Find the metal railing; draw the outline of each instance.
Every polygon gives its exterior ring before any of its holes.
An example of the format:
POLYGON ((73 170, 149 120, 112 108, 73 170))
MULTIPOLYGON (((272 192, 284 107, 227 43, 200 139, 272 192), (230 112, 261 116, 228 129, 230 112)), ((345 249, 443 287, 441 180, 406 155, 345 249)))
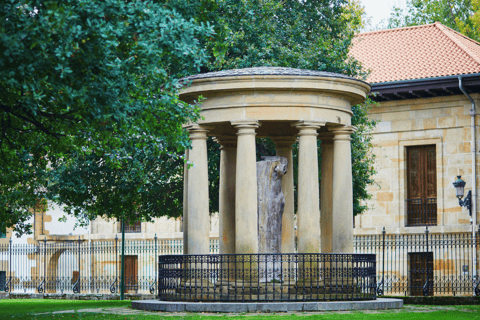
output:
POLYGON ((354 238, 355 253, 377 253, 377 269, 378 295, 446 295, 450 296, 461 295, 480 295, 480 278, 478 274, 480 267, 477 258, 480 254, 480 238, 478 232, 475 238, 471 233, 451 234, 430 234, 427 226, 423 234, 410 234, 406 235, 386 234, 385 229, 381 235, 358 236, 354 238), (477 264, 473 265, 476 259, 477 264))
MULTIPOLYGON (((109 241, 91 241, 81 240, 57 242, 39 241, 37 245, 27 244, 0 244, 0 291, 30 293, 119 293, 120 289, 121 261, 121 242, 117 237, 109 241)), ((125 245, 126 269, 125 282, 125 291, 131 293, 156 293, 157 268, 156 259, 157 255, 178 254, 183 254, 183 244, 181 239, 160 239, 156 238, 148 240, 126 240, 125 245)), ((218 240, 211 240, 210 253, 218 253, 218 240)))
MULTIPOLYGON (((379 235, 354 236, 354 253, 362 253, 377 254, 377 281, 380 290, 389 295, 465 295, 480 294, 479 260, 480 254, 480 236, 473 237, 471 233, 447 234, 431 234, 426 232, 419 234, 397 235, 384 233, 379 235), (474 265, 474 254, 478 265, 474 265)), ((0 291, 16 292, 97 293, 119 293, 120 283, 120 263, 121 241, 114 239, 109 241, 87 241, 53 242, 41 241, 36 244, 15 244, 9 243, 0 245, 0 291)), ((155 258, 161 255, 183 255, 183 239, 160 239, 156 238, 148 240, 127 240, 125 245, 126 265, 126 288, 127 292, 150 293, 157 293, 158 275, 158 265, 155 258)), ((210 254, 219 254, 218 239, 210 239, 210 254)))
POLYGON ((424 199, 406 199, 405 201, 407 216, 406 226, 433 226, 437 225, 437 198, 426 198, 424 199))
POLYGON ((222 255, 175 255, 159 256, 159 300, 188 301, 233 301, 237 302, 256 301, 310 301, 333 300, 370 300, 376 298, 376 259, 374 254, 228 254, 222 255))

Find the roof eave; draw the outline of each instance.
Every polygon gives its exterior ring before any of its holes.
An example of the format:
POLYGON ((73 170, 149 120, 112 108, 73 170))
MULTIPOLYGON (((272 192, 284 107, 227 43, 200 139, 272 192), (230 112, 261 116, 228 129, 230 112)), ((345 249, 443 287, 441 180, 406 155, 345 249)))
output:
POLYGON ((476 73, 472 74, 466 74, 437 77, 426 78, 395 81, 376 83, 371 83, 372 89, 370 94, 377 93, 377 97, 372 98, 377 101, 394 100, 401 100, 421 98, 436 96, 441 96, 461 94, 460 90, 458 88, 458 77, 461 76, 465 85, 471 93, 476 92, 480 92, 480 73, 476 73))

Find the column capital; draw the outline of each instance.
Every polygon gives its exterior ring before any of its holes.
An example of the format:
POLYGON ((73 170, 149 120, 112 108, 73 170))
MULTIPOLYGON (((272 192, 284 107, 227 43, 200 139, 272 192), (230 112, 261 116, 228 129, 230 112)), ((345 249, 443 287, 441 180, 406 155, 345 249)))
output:
POLYGON ((220 145, 220 149, 231 148, 236 148, 237 144, 237 138, 236 136, 220 135, 222 136, 217 136, 212 139, 220 145))
POLYGON ((237 135, 254 135, 256 134, 255 129, 259 128, 262 124, 258 121, 254 120, 238 120, 234 121, 231 121, 232 126, 238 130, 237 135))
POLYGON ((333 135, 333 140, 345 140, 350 141, 351 139, 351 134, 353 134, 358 129, 354 126, 341 126, 343 127, 338 127, 328 128, 328 129, 334 136, 333 135))
POLYGON ((233 120, 235 121, 231 121, 232 126, 233 126, 236 128, 253 128, 255 129, 261 126, 261 124, 259 121, 255 120, 233 120))
POLYGON ((297 141, 297 137, 293 136, 277 136, 275 137, 270 137, 271 139, 274 143, 277 149, 278 148, 291 148, 293 144, 297 141))
POLYGON ((318 135, 317 131, 318 129, 326 124, 326 122, 318 121, 306 121, 302 120, 292 124, 291 126, 296 128, 299 129, 299 136, 308 135, 312 135, 316 136, 318 135))
POLYGON ((190 124, 183 127, 189 132, 189 134, 190 140, 201 139, 207 139, 207 133, 214 127, 210 126, 206 126, 195 124, 190 124))

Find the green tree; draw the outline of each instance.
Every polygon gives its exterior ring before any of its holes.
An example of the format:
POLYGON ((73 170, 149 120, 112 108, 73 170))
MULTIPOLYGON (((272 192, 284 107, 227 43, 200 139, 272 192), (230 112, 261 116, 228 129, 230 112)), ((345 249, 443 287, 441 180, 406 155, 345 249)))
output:
MULTIPOLYGON (((75 213, 81 216, 98 214, 109 215, 127 213, 134 215, 131 205, 143 206, 141 188, 162 189, 166 186, 151 186, 148 182, 152 173, 142 170, 148 165, 159 170, 153 173, 159 175, 162 171, 182 162, 175 152, 188 146, 188 137, 181 127, 183 123, 197 119, 199 110, 178 100, 179 78, 200 71, 200 66, 207 62, 205 49, 200 44, 201 39, 211 35, 211 28, 183 18, 177 13, 153 1, 93 0, 38 1, 32 0, 6 0, 0 7, 0 220, 24 233, 30 226, 25 223, 31 215, 30 208, 47 195, 72 208, 77 207, 75 213), (139 192, 139 198, 125 197, 125 201, 118 201, 128 184, 122 185, 123 178, 131 174, 131 192, 139 192), (102 201, 108 202, 100 211, 102 201)), ((176 184, 174 174, 171 179, 162 179, 163 183, 176 184)))
MULTIPOLYGON (((178 100, 179 78, 185 75, 224 69, 269 65, 329 71, 355 76, 363 76, 360 65, 347 54, 353 35, 361 25, 362 9, 356 1, 325 1, 209 0, 138 1, 126 2, 120 0, 98 1, 11 1, 2 7, 0 71, 2 136, 0 169, 3 174, 0 189, 1 205, 0 218, 20 231, 28 229, 29 209, 45 196, 61 204, 82 223, 97 216, 125 218, 131 222, 159 215, 177 216, 181 214, 182 196, 183 150, 188 147, 188 139, 180 124, 197 119, 198 111, 178 100), (211 22, 214 32, 208 26, 211 22)), ((373 167, 368 145, 362 135, 372 127, 363 111, 368 105, 354 107, 359 123, 363 123, 366 130, 357 132, 352 143, 354 166, 364 171, 355 174, 354 191, 356 201, 368 196, 365 192, 373 167)), ((209 140, 209 172, 211 187, 211 210, 218 208, 218 148, 209 140)), ((259 140, 259 150, 272 153, 273 148, 270 140, 259 140)))
POLYGON ((362 75, 359 63, 348 57, 348 50, 355 32, 358 32, 362 25, 363 8, 354 0, 321 0, 305 1, 287 0, 283 1, 263 0, 158 0, 171 8, 177 10, 186 17, 190 17, 199 22, 211 22, 216 34, 206 40, 205 46, 210 54, 210 63, 202 68, 202 72, 259 66, 276 66, 336 72, 349 75, 362 75))
POLYGON ((47 196, 64 207, 64 211, 77 218, 77 223, 84 226, 97 217, 124 219, 131 224, 139 220, 150 221, 155 217, 164 216, 177 217, 181 214, 183 191, 183 171, 184 159, 179 154, 178 149, 168 147, 159 152, 154 145, 149 143, 142 147, 137 147, 138 139, 132 139, 132 142, 122 146, 114 155, 127 159, 113 165, 100 156, 94 153, 72 152, 68 160, 57 162, 51 174, 55 183, 51 183, 48 188, 47 196))
POLYGON ((390 17, 387 23, 387 28, 394 28, 434 23, 438 21, 446 26, 455 30, 477 41, 480 41, 480 0, 407 0, 405 8, 394 7, 390 17))

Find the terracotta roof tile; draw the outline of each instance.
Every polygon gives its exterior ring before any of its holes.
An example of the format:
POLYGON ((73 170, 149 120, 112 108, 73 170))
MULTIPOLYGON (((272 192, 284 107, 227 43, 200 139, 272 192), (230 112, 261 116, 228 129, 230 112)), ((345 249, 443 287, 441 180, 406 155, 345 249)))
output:
POLYGON ((374 83, 435 77, 474 73, 480 73, 480 43, 460 34, 455 31, 437 22, 433 24, 402 28, 377 31, 358 34, 354 39, 350 54, 362 63, 366 69, 371 70, 371 74, 367 78, 367 82, 374 83))

